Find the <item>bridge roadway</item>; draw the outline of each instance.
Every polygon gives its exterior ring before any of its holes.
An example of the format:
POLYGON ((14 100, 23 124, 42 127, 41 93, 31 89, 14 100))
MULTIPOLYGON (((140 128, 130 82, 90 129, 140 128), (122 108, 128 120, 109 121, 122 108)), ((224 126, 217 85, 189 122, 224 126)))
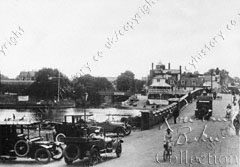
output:
MULTIPOLYGON (((176 141, 180 133, 186 133, 187 141, 184 141, 184 137, 180 137, 177 143, 179 143, 173 147, 173 157, 171 162, 163 162, 162 158, 163 150, 163 140, 166 127, 166 124, 161 125, 145 131, 135 131, 129 136, 124 139, 122 156, 117 159, 115 154, 102 154, 103 158, 103 161, 96 165, 98 167, 166 167, 193 166, 200 167, 210 167, 217 166, 215 167, 226 166, 235 167, 239 166, 240 156, 240 137, 235 135, 234 129, 230 127, 230 121, 208 121, 194 120, 186 123, 182 120, 178 120, 178 124, 173 124, 173 120, 170 118, 169 123, 173 131, 173 135, 174 141, 176 141), (202 133, 203 138, 198 141, 195 141, 195 136, 197 140, 202 133), (203 132, 204 126, 206 131, 203 132), (212 142, 209 140, 216 140, 212 142), (190 127, 188 128, 182 128, 184 127, 190 127), (191 132, 187 131, 191 130, 191 132)), ((222 118, 225 116, 225 109, 227 104, 231 102, 231 95, 224 94, 222 99, 215 100, 213 104, 213 117, 222 118)), ((27 159, 20 159, 20 158, 15 161, 4 163, 0 162, 0 166, 7 167, 9 166, 14 167, 42 166, 38 164, 33 160, 27 159)), ((195 103, 194 101, 181 111, 180 117, 186 117, 190 118, 194 115, 195 103)), ((66 165, 63 159, 60 161, 52 161, 48 164, 43 166, 60 167, 66 166, 66 165)), ((76 161, 68 166, 84 166, 85 161, 76 161)))

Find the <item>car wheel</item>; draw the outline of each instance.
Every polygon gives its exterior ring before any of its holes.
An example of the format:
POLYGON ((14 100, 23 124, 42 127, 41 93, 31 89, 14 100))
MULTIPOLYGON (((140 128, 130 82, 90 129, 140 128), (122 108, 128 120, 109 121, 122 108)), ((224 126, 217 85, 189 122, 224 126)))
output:
POLYGON ((80 154, 80 150, 78 146, 74 144, 71 144, 67 146, 64 151, 64 157, 69 160, 72 161, 76 160, 79 156, 80 154))
POLYGON ((91 151, 90 155, 89 160, 90 165, 94 165, 98 163, 100 158, 99 155, 99 153, 97 149, 95 148, 94 147, 91 151))
POLYGON ((26 140, 19 140, 19 142, 18 140, 14 146, 14 150, 17 156, 22 157, 26 156, 29 152, 29 147, 30 149, 29 144, 26 140))
POLYGON ((64 156, 64 160, 67 165, 73 164, 72 163, 73 161, 68 159, 65 157, 64 156))
POLYGON ((125 132, 126 137, 127 136, 131 134, 131 127, 126 127, 125 132))
POLYGON ((62 142, 62 138, 66 137, 66 135, 62 133, 60 133, 56 135, 55 140, 55 141, 60 142, 62 142))
POLYGON ((41 149, 37 149, 37 151, 35 153, 35 160, 39 163, 46 164, 50 162, 51 155, 49 151, 50 150, 48 150, 44 148, 39 148, 41 149))
POLYGON ((56 148, 52 153, 52 159, 55 160, 61 160, 63 157, 63 148, 60 146, 56 146, 56 148))
POLYGON ((117 135, 124 136, 126 135, 125 130, 122 128, 118 128, 116 131, 117 135))
POLYGON ((119 143, 116 149, 116 156, 119 157, 121 156, 122 151, 122 147, 121 143, 119 143))

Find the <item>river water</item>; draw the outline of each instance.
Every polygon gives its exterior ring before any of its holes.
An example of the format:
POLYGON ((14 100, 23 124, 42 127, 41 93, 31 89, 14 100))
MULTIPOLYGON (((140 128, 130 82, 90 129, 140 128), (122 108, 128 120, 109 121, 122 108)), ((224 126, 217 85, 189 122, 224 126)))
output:
MULTIPOLYGON (((0 109, 0 121, 11 118, 12 120, 14 116, 17 120, 19 119, 23 117, 24 117, 24 120, 36 120, 41 118, 41 116, 43 120, 62 120, 65 114, 66 115, 72 115, 83 114, 85 110, 78 108, 71 108, 67 109, 55 109, 47 110, 40 112, 35 110, 27 109, 22 110, 10 109, 0 109)), ((111 108, 97 109, 93 108, 95 109, 86 109, 86 112, 90 112, 94 114, 93 115, 92 119, 96 120, 98 122, 102 122, 109 118, 107 114, 122 114, 134 116, 140 116, 140 110, 132 109, 121 109, 111 108)), ((122 118, 120 117, 114 117, 115 120, 119 120, 122 118)), ((111 117, 110 117, 111 120, 113 118, 111 117)))

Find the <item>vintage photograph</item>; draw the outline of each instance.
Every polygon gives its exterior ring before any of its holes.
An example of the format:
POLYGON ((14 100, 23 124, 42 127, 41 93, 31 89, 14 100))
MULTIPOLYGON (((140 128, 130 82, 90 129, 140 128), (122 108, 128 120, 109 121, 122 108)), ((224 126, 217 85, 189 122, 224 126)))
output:
POLYGON ((240 26, 240 0, 234 0, 48 0, 0 0, 0 167, 88 167, 92 166, 101 167, 240 167, 240 26))

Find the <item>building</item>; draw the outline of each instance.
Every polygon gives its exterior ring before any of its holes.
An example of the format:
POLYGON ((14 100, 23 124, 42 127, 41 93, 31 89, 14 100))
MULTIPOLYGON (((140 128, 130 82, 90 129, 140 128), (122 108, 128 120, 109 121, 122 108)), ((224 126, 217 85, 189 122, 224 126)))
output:
POLYGON ((36 72, 34 71, 24 71, 20 72, 20 74, 15 78, 18 80, 35 80, 36 78, 36 72))
POLYGON ((221 92, 220 77, 220 75, 204 75, 203 78, 203 87, 206 88, 210 88, 208 89, 212 88, 214 91, 221 92))
POLYGON ((202 77, 196 76, 190 76, 182 75, 178 85, 180 89, 181 88, 182 88, 186 90, 192 90, 196 88, 202 87, 204 82, 204 79, 202 77))
POLYGON ((181 67, 180 65, 179 69, 171 69, 170 64, 169 62, 168 64, 168 68, 166 69, 164 64, 161 63, 161 61, 156 65, 155 69, 153 63, 152 64, 152 68, 150 71, 149 80, 148 85, 149 83, 148 92, 148 99, 147 103, 150 104, 164 105, 168 105, 168 99, 179 95, 183 93, 178 91, 177 93, 177 89, 179 81, 180 80, 182 71, 181 72, 181 67))
POLYGON ((34 71, 29 71, 27 72, 23 71, 15 78, 17 79, 9 79, 1 77, 0 78, 0 92, 1 94, 16 93, 18 94, 22 92, 28 88, 29 86, 35 82, 36 76, 35 77, 36 72, 34 71))
POLYGON ((181 66, 179 66, 179 69, 171 69, 170 64, 171 63, 168 63, 168 67, 166 70, 164 63, 163 65, 161 61, 156 65, 156 66, 154 70, 154 65, 152 62, 152 69, 150 70, 150 74, 149 76, 150 84, 153 79, 153 78, 157 76, 166 79, 166 82, 172 86, 176 86, 176 85, 180 79, 182 71, 181 68, 181 66))

